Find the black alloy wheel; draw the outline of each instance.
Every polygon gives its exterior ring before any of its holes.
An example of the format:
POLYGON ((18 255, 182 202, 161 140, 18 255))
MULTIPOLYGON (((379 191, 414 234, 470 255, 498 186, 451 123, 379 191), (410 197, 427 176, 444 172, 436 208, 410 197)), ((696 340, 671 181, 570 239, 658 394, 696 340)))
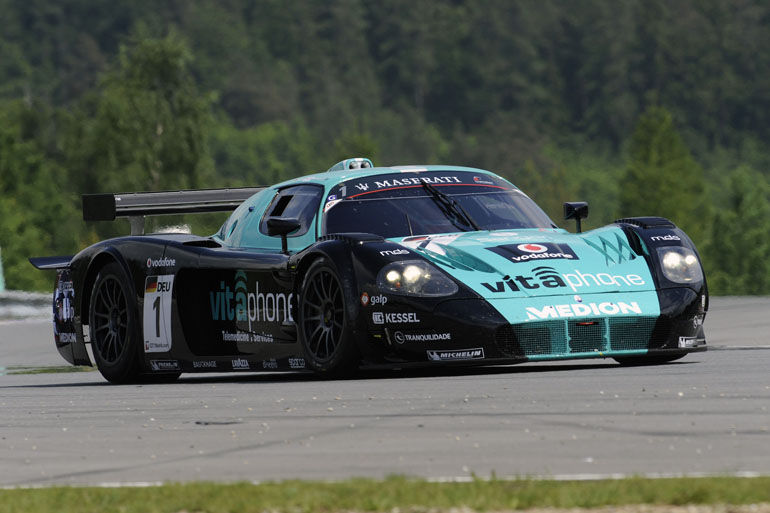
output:
POLYGON ((356 350, 348 325, 349 317, 345 304, 345 296, 339 279, 335 270, 322 258, 312 264, 304 278, 301 291, 299 319, 300 333, 308 367, 322 374, 337 375, 348 372, 356 362, 356 350))
POLYGON ((125 274, 120 266, 115 262, 105 265, 100 271, 95 280, 90 299, 89 320, 90 337, 94 358, 101 374, 109 381, 115 383, 128 383, 136 381, 139 375, 139 360, 136 330, 136 306, 125 274))

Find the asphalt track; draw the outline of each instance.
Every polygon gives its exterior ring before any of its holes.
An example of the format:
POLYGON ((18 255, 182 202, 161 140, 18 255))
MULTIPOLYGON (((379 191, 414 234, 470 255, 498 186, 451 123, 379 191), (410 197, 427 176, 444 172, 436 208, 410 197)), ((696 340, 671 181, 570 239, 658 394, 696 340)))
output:
MULTIPOLYGON (((395 473, 443 480, 495 474, 500 477, 529 475, 578 478, 615 475, 770 474, 770 298, 715 298, 705 325, 711 351, 658 367, 621 368, 611 360, 602 360, 445 371, 378 372, 363 379, 323 381, 301 374, 269 374, 186 376, 173 385, 111 386, 97 373, 14 375, 0 375, 0 486, 68 484, 129 484, 196 480, 229 481, 260 481, 292 478, 335 479, 358 476, 383 477, 395 473)), ((64 365, 52 345, 48 321, 0 321, 0 367, 64 365)))

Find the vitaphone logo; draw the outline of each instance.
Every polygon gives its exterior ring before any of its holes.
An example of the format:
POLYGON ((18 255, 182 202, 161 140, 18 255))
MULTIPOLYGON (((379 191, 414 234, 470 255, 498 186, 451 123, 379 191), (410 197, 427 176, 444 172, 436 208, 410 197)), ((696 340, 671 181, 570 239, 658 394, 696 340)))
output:
POLYGON ((235 275, 235 284, 232 290, 224 281, 220 281, 220 290, 210 292, 210 302, 212 317, 214 321, 248 321, 250 331, 253 322, 275 322, 280 323, 293 320, 291 303, 293 294, 275 293, 259 293, 260 284, 257 280, 254 284, 254 292, 248 292, 246 272, 238 271, 235 275))
POLYGON ((623 275, 611 275, 607 273, 589 274, 575 270, 571 273, 558 274, 553 267, 541 266, 533 269, 534 276, 524 276, 520 275, 493 283, 481 283, 484 287, 493 293, 503 293, 507 289, 512 292, 518 292, 522 289, 532 290, 542 288, 557 288, 570 287, 574 293, 581 287, 608 286, 620 287, 624 285, 631 286, 642 286, 646 283, 641 276, 633 274, 623 275))
POLYGON ((577 256, 571 248, 565 244, 537 243, 526 243, 515 245, 502 245, 485 249, 487 249, 499 255, 516 263, 534 260, 557 259, 578 260, 577 256))

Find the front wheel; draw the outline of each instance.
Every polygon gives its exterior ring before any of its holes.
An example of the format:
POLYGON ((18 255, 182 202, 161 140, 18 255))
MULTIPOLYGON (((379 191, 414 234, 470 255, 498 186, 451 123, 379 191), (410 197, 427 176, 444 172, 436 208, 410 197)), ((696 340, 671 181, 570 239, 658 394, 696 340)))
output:
POLYGON ((89 320, 90 338, 95 362, 101 374, 110 382, 120 384, 136 382, 140 375, 139 351, 136 320, 136 303, 125 273, 118 263, 112 262, 101 268, 95 280, 90 299, 89 320))
POLYGON ((321 375, 338 376, 348 374, 356 367, 359 357, 350 325, 351 315, 347 310, 344 292, 336 270, 323 257, 312 263, 302 282, 299 301, 299 335, 306 358, 306 365, 321 375))
POLYGON ((626 357, 615 357, 614 359, 620 364, 624 366, 637 366, 658 365, 674 361, 682 358, 687 354, 679 354, 675 355, 661 355, 626 357))

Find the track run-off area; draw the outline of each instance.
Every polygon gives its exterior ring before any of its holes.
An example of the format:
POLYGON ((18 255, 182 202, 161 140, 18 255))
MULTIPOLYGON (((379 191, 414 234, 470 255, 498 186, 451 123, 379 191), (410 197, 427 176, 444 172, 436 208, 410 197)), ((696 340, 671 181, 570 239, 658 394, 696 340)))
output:
POLYGON ((710 350, 663 366, 622 368, 610 359, 466 369, 375 372, 350 380, 320 380, 309 374, 247 374, 185 375, 173 385, 110 386, 98 372, 15 374, 19 367, 65 366, 55 349, 48 320, 0 320, 0 487, 67 485, 135 484, 200 480, 225 482, 280 480, 294 478, 325 480, 398 474, 435 479, 530 476, 565 478, 583 478, 627 475, 770 475, 770 298, 713 298, 705 327, 710 350))

